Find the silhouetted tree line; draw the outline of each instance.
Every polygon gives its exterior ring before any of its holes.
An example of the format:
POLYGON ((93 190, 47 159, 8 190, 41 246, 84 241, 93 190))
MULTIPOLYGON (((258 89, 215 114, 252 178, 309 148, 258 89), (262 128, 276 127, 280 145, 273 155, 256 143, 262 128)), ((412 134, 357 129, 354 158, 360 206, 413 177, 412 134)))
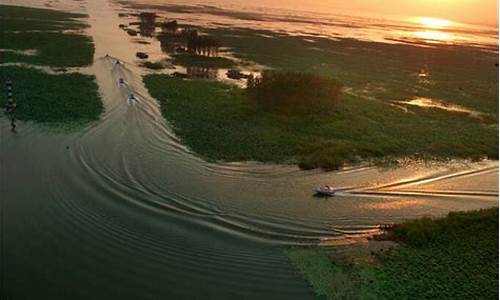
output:
POLYGON ((334 111, 339 105, 339 96, 342 88, 342 84, 335 80, 308 73, 286 72, 273 71, 265 70, 260 77, 250 76, 247 80, 247 92, 251 98, 261 107, 266 110, 279 113, 320 114, 328 114, 334 111))
POLYGON ((195 55, 209 56, 210 57, 214 56, 218 56, 218 53, 220 45, 219 41, 209 36, 200 36, 196 30, 191 32, 191 33, 188 39, 187 46, 187 51, 195 55))
MULTIPOLYGON (((221 44, 218 40, 206 35, 200 35, 197 30, 188 28, 182 29, 176 20, 159 23, 162 32, 156 36, 160 42, 162 50, 173 50, 181 48, 194 55, 213 57, 218 56, 221 44)), ((142 36, 152 36, 155 31, 157 24, 155 23, 157 16, 155 13, 143 12, 138 15, 140 21, 139 24, 139 29, 142 36)))
POLYGON ((157 16, 155 13, 143 12, 139 14, 140 23, 139 24, 139 30, 141 35, 144 36, 151 37, 154 33, 155 31, 156 25, 155 21, 157 16))
POLYGON ((160 26, 163 33, 177 34, 178 32, 179 26, 177 21, 175 19, 174 21, 166 22, 161 23, 160 26))

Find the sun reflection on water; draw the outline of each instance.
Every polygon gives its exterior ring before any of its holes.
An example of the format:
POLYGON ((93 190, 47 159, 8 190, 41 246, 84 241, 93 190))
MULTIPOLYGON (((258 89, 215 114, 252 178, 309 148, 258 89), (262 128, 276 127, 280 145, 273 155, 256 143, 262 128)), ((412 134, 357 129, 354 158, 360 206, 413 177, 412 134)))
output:
POLYGON ((408 37, 417 40, 421 40, 427 43, 448 43, 457 40, 457 36, 451 33, 451 28, 456 27, 457 23, 449 20, 437 18, 427 17, 418 17, 409 19, 410 22, 417 25, 417 29, 414 31, 412 31, 408 37))
POLYGON ((454 40, 457 38, 452 34, 451 34, 439 31, 431 30, 428 30, 424 31, 418 31, 413 34, 416 38, 424 40, 428 42, 449 42, 454 40))
POLYGON ((415 22, 421 25, 426 28, 433 29, 440 29, 451 26, 455 23, 454 22, 444 19, 428 17, 420 17, 415 19, 415 22))

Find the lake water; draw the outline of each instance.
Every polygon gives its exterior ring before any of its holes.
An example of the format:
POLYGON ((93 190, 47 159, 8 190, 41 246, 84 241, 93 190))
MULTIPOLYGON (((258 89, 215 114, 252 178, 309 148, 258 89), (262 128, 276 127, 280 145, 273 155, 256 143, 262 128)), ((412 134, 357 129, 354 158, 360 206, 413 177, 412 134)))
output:
POLYGON ((157 0, 146 1, 136 0, 130 0, 125 2, 155 6, 156 11, 162 6, 168 9, 169 18, 181 20, 183 22, 206 26, 225 26, 264 29, 292 34, 337 37, 351 37, 364 40, 398 43, 416 43, 421 42, 451 44, 463 44, 498 48, 498 28, 486 25, 477 25, 423 16, 406 16, 384 15, 367 12, 340 11, 324 5, 307 6, 300 8, 295 5, 294 9, 288 9, 289 5, 280 1, 260 1, 249 3, 245 1, 232 0, 212 1, 195 1, 177 0, 173 1, 157 0))

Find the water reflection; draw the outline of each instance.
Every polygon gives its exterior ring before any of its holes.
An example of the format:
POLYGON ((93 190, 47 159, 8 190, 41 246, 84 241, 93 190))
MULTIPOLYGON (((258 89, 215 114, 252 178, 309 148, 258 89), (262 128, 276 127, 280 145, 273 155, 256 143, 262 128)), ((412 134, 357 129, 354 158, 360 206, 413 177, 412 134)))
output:
POLYGON ((218 69, 214 68, 203 67, 197 66, 190 66, 186 68, 186 73, 187 73, 189 77, 194 78, 209 79, 213 79, 217 78, 218 73, 218 69))
POLYGON ((444 110, 453 112, 457 112, 466 113, 473 116, 479 116, 481 113, 456 104, 449 103, 442 101, 426 98, 421 97, 412 100, 406 101, 401 101, 398 103, 402 104, 421 107, 426 108, 432 108, 444 110))
POLYGON ((414 33, 414 37, 429 43, 433 43, 450 42, 456 40, 455 36, 449 33, 442 32, 440 31, 427 30, 425 31, 418 31, 414 33))
POLYGON ((365 40, 389 43, 433 44, 440 43, 446 44, 450 43, 472 45, 478 47, 497 47, 498 41, 498 31, 496 27, 458 23, 449 20, 427 17, 408 18, 393 16, 384 16, 380 18, 370 18, 331 13, 316 13, 304 11, 289 11, 285 9, 275 9, 257 10, 244 4, 227 7, 220 7, 213 3, 208 7, 204 5, 195 5, 204 1, 179 0, 175 3, 165 3, 165 0, 135 0, 128 5, 130 8, 153 9, 159 14, 165 14, 172 20, 177 20, 183 23, 209 28, 220 27, 240 27, 262 30, 268 30, 276 32, 282 32, 292 35, 338 38, 339 36, 365 40))
POLYGON ((444 19, 428 17, 420 17, 415 19, 416 23, 420 24, 427 28, 435 29, 439 29, 452 26, 453 25, 457 23, 444 19))

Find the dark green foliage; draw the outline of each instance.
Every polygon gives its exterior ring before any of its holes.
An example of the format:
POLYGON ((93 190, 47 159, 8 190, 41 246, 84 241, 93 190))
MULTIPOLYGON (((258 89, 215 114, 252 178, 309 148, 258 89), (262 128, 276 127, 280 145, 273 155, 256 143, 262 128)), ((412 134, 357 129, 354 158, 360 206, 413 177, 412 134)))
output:
MULTIPOLYGON (((12 80, 13 84, 13 91, 14 99, 17 104, 16 114, 16 118, 25 121, 31 120, 40 122, 57 124, 64 123, 84 123, 98 119, 99 115, 103 112, 103 106, 97 91, 97 85, 93 76, 78 74, 50 75, 30 68, 12 67, 0 67, 0 84, 3 85, 6 80, 12 80)), ((0 93, 0 105, 4 107, 6 99, 6 93, 0 93)))
POLYGON ((194 55, 187 53, 183 54, 177 54, 172 56, 173 62, 175 64, 187 67, 192 66, 210 68, 229 68, 235 65, 234 61, 227 58, 221 57, 213 57, 197 55, 194 55))
POLYGON ((0 5, 0 18, 32 19, 49 20, 56 22, 58 21, 62 22, 66 22, 73 18, 85 18, 88 16, 84 14, 75 13, 71 13, 49 9, 34 8, 28 7, 16 6, 4 5, 0 5))
POLYGON ((163 69, 166 67, 160 62, 153 62, 147 61, 142 63, 142 66, 148 68, 148 69, 157 70, 163 69))
POLYGON ((433 219, 429 217, 424 217, 419 219, 411 220, 396 225, 390 228, 390 232, 395 239, 406 243, 413 246, 427 246, 430 244, 438 244, 445 243, 450 240, 456 239, 460 239, 462 234, 466 231, 474 232, 479 231, 484 227, 493 226, 498 226, 498 209, 490 209, 488 210, 481 210, 473 213, 467 212, 450 212, 446 218, 437 219, 433 219))
POLYGON ((85 27, 87 25, 71 18, 81 18, 86 16, 79 14, 73 14, 50 10, 8 6, 0 6, 0 39, 2 42, 2 48, 16 50, 37 50, 35 55, 26 55, 10 52, 3 52, 0 63, 11 62, 19 62, 40 65, 46 65, 56 67, 75 67, 89 65, 93 61, 94 46, 91 39, 86 36, 78 34, 57 32, 44 32, 44 30, 56 30, 77 29, 85 27), (36 30, 41 32, 31 32, 28 30, 36 30))
POLYGON ((73 30, 77 30, 82 29, 89 26, 86 23, 76 22, 77 21, 55 22, 53 20, 35 19, 31 19, 28 21, 24 19, 20 18, 8 18, 0 17, 0 31, 52 31, 73 30))
POLYGON ((56 67, 77 67, 91 64, 93 60, 94 46, 90 37, 77 34, 65 34, 49 32, 24 32, 20 33, 0 32, 0 40, 7 41, 4 48, 19 50, 24 50, 37 49, 37 55, 30 56, 12 53, 8 52, 2 53, 2 62, 20 62, 39 65, 46 65, 56 67))
POLYGON ((431 220, 427 218, 406 222, 396 227, 394 233, 407 244, 400 251, 381 257, 381 265, 378 269, 380 287, 379 292, 381 299, 400 299, 417 295, 422 299, 498 299, 498 233, 498 208, 464 213, 452 213, 446 218, 435 220, 431 220))
POLYGON ((319 142, 315 144, 305 146, 300 152, 299 167, 304 170, 309 170, 319 168, 329 171, 332 170, 337 170, 343 167, 346 162, 356 162, 356 148, 353 144, 340 140, 336 141, 319 142))
POLYGON ((292 263, 304 273, 318 295, 326 295, 330 299, 479 299, 498 299, 498 263, 498 207, 485 210, 467 212, 451 213, 445 218, 433 220, 429 218, 424 218, 405 222, 394 227, 394 234, 405 243, 401 246, 388 252, 376 255, 375 263, 344 264, 325 252, 317 249, 292 249, 286 252, 292 263))
POLYGON ((233 161, 250 160, 296 163, 300 162, 300 166, 307 169, 321 167, 327 169, 335 169, 348 162, 364 159, 382 159, 386 157, 398 157, 417 156, 439 158, 457 157, 466 158, 485 156, 492 158, 498 157, 498 132, 495 128, 485 125, 479 121, 458 114, 420 109, 410 114, 379 101, 374 101, 343 94, 342 105, 331 115, 310 116, 279 114, 263 111, 257 108, 244 92, 232 90, 224 84, 197 80, 183 80, 163 75, 150 75, 143 79, 152 96, 159 100, 163 115, 173 124, 176 134, 193 150, 208 159, 233 161))
POLYGON ((271 71, 265 70, 260 77, 250 82, 247 89, 249 95, 256 104, 262 109, 274 112, 288 114, 301 114, 305 115, 316 114, 326 115, 331 113, 339 106, 339 95, 341 91, 342 85, 334 79, 326 78, 317 75, 304 73, 271 71))

